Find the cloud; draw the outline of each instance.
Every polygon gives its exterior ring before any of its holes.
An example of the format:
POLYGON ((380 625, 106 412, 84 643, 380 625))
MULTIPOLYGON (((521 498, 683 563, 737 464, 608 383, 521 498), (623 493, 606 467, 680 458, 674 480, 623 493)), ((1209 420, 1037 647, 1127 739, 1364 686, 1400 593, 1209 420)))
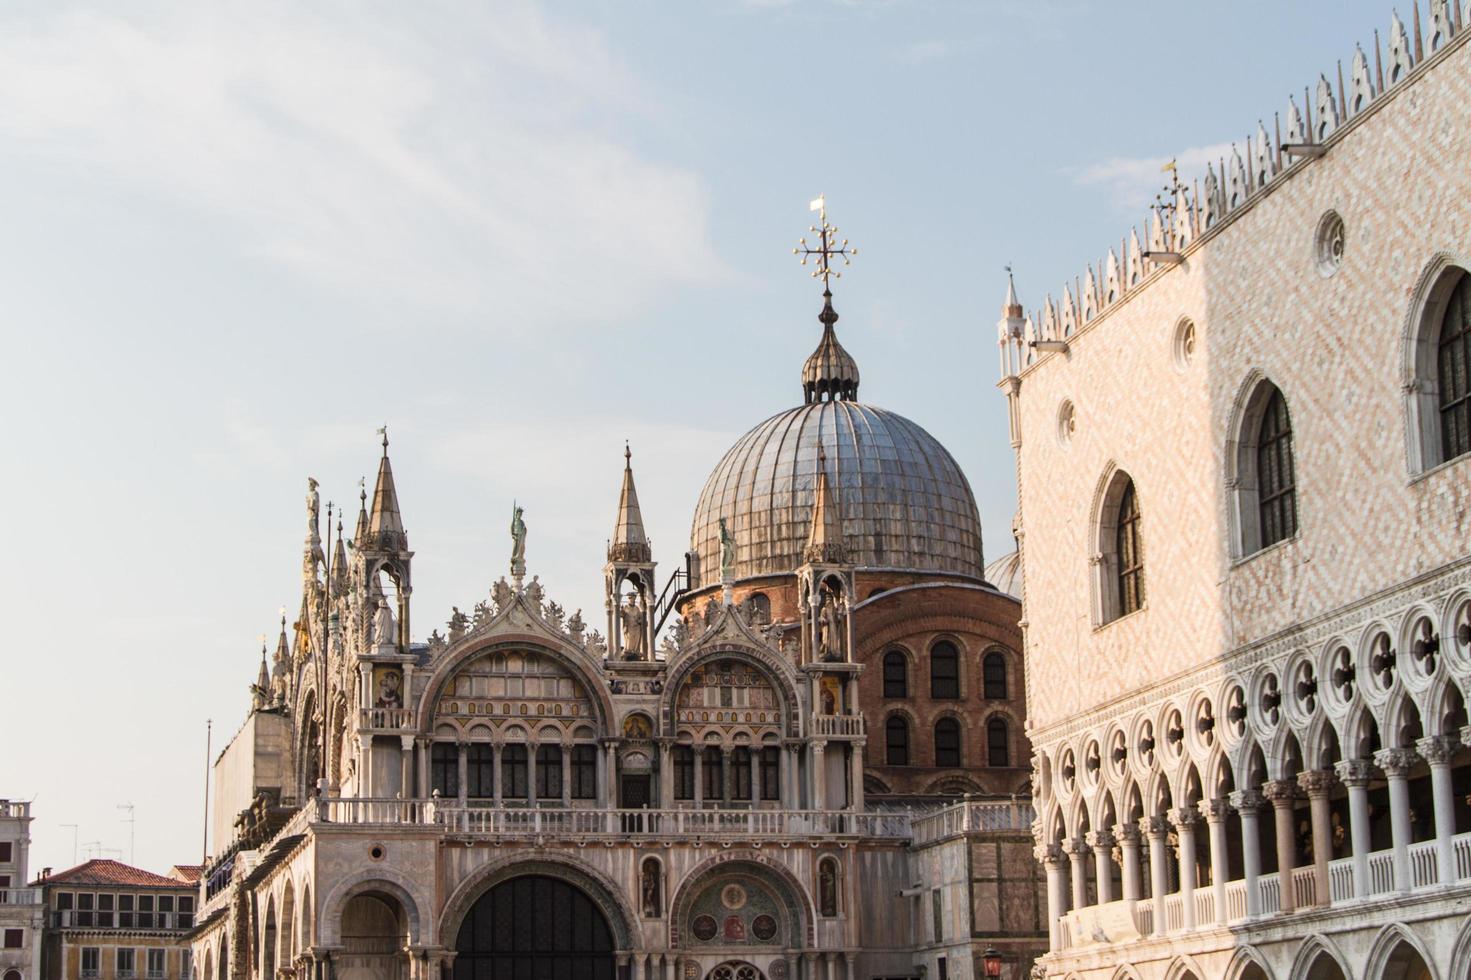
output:
POLYGON ((946 39, 930 39, 911 42, 901 45, 892 55, 893 59, 899 63, 913 65, 928 64, 946 60, 969 51, 977 46, 979 40, 972 38, 950 38, 946 39))
POLYGON ((561 321, 633 314, 669 285, 718 283, 730 275, 709 242, 702 182, 688 169, 642 156, 619 132, 658 120, 659 102, 595 32, 563 26, 524 4, 494 4, 448 12, 431 6, 283 5, 184 5, 169 13, 142 14, 137 7, 51 10, 40 18, 0 17, 0 156, 30 157, 99 189, 115 185, 172 200, 209 219, 225 218, 239 233, 238 252, 268 257, 314 282, 411 309, 469 315, 497 330, 531 330, 561 321))
MULTIPOLYGON (((1113 158, 1096 164, 1064 171, 1077 186, 1102 188, 1113 205, 1127 211, 1141 211, 1153 201, 1154 197, 1168 182, 1168 176, 1162 169, 1172 157, 1113 158)), ((1197 177, 1203 177, 1207 165, 1229 155, 1231 148, 1229 142, 1185 149, 1175 155, 1182 181, 1191 182, 1197 177)))

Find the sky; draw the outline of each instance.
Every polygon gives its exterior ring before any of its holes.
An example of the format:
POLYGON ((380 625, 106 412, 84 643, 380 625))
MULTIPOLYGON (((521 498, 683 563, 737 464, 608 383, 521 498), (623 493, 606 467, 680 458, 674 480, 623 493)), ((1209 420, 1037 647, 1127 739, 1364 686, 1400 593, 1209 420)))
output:
POLYGON ((626 439, 661 576, 679 566, 704 478, 742 431, 800 401, 799 368, 819 338, 820 289, 791 254, 817 194, 860 254, 834 288, 840 338, 863 370, 862 397, 925 426, 958 458, 978 498, 988 559, 1008 552, 1016 492, 994 341, 1008 263, 1029 310, 1140 223, 1172 156, 1188 180, 1273 113, 1389 25, 1388 0, 1237 0, 1230 4, 1062 0, 589 0, 583 3, 76 4, 50 1, 0 7, 0 335, 5 353, 0 409, 10 462, 0 488, 11 558, 0 569, 9 646, 0 691, 0 797, 34 800, 32 872, 106 855, 156 870, 200 860, 207 719, 216 755, 246 716, 263 633, 274 646, 280 607, 298 608, 306 478, 355 513, 359 477, 372 479, 385 423, 414 562, 415 639, 480 599, 507 569, 512 499, 526 507, 529 565, 555 600, 600 622, 604 545, 613 525, 626 439))

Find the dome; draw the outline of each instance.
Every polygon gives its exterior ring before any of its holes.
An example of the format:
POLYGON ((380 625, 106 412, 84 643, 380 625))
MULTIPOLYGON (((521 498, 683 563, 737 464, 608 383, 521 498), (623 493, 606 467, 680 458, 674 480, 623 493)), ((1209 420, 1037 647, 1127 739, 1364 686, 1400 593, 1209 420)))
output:
POLYGON ((723 517, 736 543, 734 578, 790 573, 802 564, 814 502, 819 446, 825 454, 828 478, 842 525, 849 561, 856 566, 947 573, 983 579, 981 528, 976 503, 965 477, 949 452, 920 426, 894 413, 846 399, 811 402, 768 419, 740 438, 710 475, 695 511, 690 546, 697 557, 691 589, 707 587, 720 582, 720 521, 723 517))
POLYGON ((993 561, 985 567, 985 577, 999 592, 1020 600, 1022 593, 1022 577, 1021 560, 1019 551, 1013 551, 993 561))

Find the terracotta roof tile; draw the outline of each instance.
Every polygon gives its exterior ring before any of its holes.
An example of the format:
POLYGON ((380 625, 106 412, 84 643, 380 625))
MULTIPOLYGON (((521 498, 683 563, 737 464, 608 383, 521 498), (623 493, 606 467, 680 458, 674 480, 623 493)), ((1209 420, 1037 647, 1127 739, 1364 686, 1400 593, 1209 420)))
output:
POLYGON ((75 867, 57 873, 36 883, 48 885, 61 884, 84 885, 116 885, 150 887, 193 888, 190 882, 157 874, 110 859, 93 859, 75 867))

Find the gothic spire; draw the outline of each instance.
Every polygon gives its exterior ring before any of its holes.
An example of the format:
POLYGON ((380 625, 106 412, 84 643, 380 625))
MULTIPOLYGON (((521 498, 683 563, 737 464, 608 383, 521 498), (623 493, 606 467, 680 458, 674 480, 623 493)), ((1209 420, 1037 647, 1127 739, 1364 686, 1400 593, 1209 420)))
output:
POLYGON ((281 622, 277 648, 273 660, 273 672, 278 673, 285 670, 285 665, 290 661, 290 654, 286 626, 286 616, 284 606, 281 612, 281 622))
POLYGON ((631 449, 625 445, 625 466, 615 527, 608 551, 608 561, 645 563, 651 561, 651 548, 645 532, 631 466, 631 449))
POLYGON ((367 540, 364 546, 379 551, 407 551, 406 534, 402 524, 398 501, 388 451, 388 439, 385 427, 381 429, 383 451, 374 492, 371 512, 369 516, 367 540))
POLYGON ((334 593, 338 595, 344 595, 347 589, 348 564, 343 537, 343 525, 339 514, 336 530, 337 536, 332 563, 331 583, 334 593))
POLYGON ((839 512, 827 477, 825 450, 820 448, 810 531, 804 551, 804 559, 808 562, 830 564, 844 564, 847 559, 843 539, 841 516, 839 512))
POLYGON ((352 540, 355 548, 360 548, 366 545, 368 538, 368 528, 369 524, 367 510, 365 482, 365 478, 360 478, 359 482, 360 492, 360 510, 357 520, 354 536, 352 540))

